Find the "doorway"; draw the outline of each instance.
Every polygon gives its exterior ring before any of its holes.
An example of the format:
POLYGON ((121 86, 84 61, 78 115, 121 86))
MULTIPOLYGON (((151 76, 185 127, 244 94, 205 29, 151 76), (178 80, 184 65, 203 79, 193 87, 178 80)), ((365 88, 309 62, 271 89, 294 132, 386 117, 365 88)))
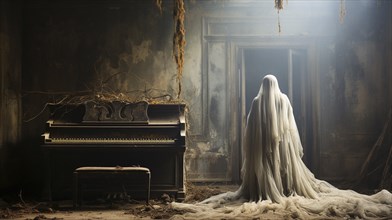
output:
POLYGON ((307 51, 304 49, 282 48, 244 48, 242 55, 242 67, 240 72, 242 81, 240 86, 244 88, 241 89, 242 105, 242 130, 245 128, 246 120, 253 99, 258 93, 263 77, 268 74, 275 75, 278 80, 281 91, 288 96, 292 105, 304 152, 303 160, 308 167, 311 167, 312 146, 308 146, 312 143, 311 126, 311 119, 307 116, 309 111, 308 94, 308 86, 306 78, 307 72, 307 51))

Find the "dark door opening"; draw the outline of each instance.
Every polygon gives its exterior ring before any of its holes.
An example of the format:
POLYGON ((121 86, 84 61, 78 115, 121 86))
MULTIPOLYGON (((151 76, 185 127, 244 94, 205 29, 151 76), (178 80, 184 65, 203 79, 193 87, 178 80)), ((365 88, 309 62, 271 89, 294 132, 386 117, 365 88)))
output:
POLYGON ((287 95, 291 102, 304 151, 305 154, 303 159, 309 168, 311 166, 311 147, 307 145, 311 142, 310 127, 310 120, 307 120, 306 115, 307 108, 306 101, 308 97, 306 94, 307 93, 306 68, 306 50, 283 48, 252 48, 252 49, 243 49, 243 69, 244 73, 242 78, 246 82, 241 84, 245 87, 242 91, 246 94, 242 96, 244 99, 242 103, 245 106, 243 114, 247 115, 249 111, 253 98, 257 95, 263 78, 267 74, 274 74, 278 80, 281 91, 287 95))
POLYGON ((244 49, 245 75, 245 82, 246 112, 246 116, 249 112, 250 106, 254 97, 256 96, 259 90, 262 80, 265 75, 270 74, 275 75, 278 80, 280 88, 283 93, 288 94, 288 64, 287 49, 244 49))

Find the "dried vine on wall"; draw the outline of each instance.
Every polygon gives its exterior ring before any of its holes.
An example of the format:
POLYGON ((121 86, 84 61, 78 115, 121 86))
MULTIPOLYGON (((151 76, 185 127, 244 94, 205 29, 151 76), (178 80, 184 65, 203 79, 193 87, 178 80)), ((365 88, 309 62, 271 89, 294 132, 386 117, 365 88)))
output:
POLYGON ((341 24, 345 21, 344 20, 346 13, 345 0, 341 0, 340 3, 340 7, 339 20, 341 24))
MULTIPOLYGON (((185 16, 185 9, 184 0, 174 0, 173 17, 175 24, 175 28, 173 36, 173 54, 177 67, 177 75, 176 79, 178 83, 178 90, 177 99, 180 99, 181 94, 182 90, 182 77, 184 61, 185 47, 186 43, 185 38, 185 28, 184 24, 185 16)), ((163 9, 162 4, 162 0, 154 0, 157 7, 160 10, 161 14, 163 9)))
MULTIPOLYGON (((283 0, 274 0, 275 2, 275 8, 277 9, 278 13, 278 32, 281 33, 280 17, 279 11, 283 9, 283 0)), ((288 3, 288 0, 285 1, 288 3)))
POLYGON ((182 88, 181 82, 182 78, 183 69, 184 61, 185 47, 186 43, 185 38, 185 29, 184 25, 185 15, 185 11, 184 0, 174 0, 173 18, 175 22, 175 31, 173 37, 173 54, 175 61, 177 65, 177 73, 178 91, 177 98, 179 99, 181 94, 182 88))
POLYGON ((275 0, 275 8, 279 10, 282 10, 283 8, 283 0, 275 0))
POLYGON ((162 15, 163 8, 162 7, 162 0, 154 0, 156 5, 162 15))

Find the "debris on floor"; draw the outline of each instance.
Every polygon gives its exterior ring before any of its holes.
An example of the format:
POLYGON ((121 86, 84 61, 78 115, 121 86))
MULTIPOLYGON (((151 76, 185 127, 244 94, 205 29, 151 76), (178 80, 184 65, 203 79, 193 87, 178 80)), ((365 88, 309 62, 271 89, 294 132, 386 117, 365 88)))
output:
MULTIPOLYGON (((145 219, 168 219, 175 215, 183 215, 186 211, 173 209, 169 204, 176 199, 167 194, 163 194, 159 198, 151 199, 148 205, 143 200, 125 200, 120 198, 116 199, 98 199, 93 201, 89 201, 80 209, 74 209, 71 201, 57 201, 51 205, 47 202, 38 202, 32 199, 23 199, 21 193, 8 200, 0 198, 0 219, 41 220, 48 220, 87 219, 128 219, 132 218, 145 219)), ((228 186, 223 186, 211 184, 207 185, 196 185, 188 183, 187 186, 187 195, 184 202, 189 203, 195 203, 228 190, 228 186)), ((234 189, 238 186, 231 186, 234 189)))

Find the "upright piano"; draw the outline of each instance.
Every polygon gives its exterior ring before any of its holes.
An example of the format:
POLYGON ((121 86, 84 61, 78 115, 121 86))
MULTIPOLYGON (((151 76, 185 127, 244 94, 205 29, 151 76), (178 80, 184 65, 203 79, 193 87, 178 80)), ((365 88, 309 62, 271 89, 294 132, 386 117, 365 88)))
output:
POLYGON ((47 189, 50 199, 66 199, 72 196, 72 173, 77 167, 88 166, 140 166, 149 168, 151 172, 151 196, 156 197, 166 194, 170 195, 181 201, 185 198, 184 179, 184 168, 183 164, 185 148, 186 126, 184 111, 185 104, 149 104, 145 102, 129 103, 116 101, 112 102, 95 102, 91 101, 78 105, 56 105, 50 106, 51 116, 47 122, 46 130, 42 136, 43 140, 42 148, 47 156, 47 189))

